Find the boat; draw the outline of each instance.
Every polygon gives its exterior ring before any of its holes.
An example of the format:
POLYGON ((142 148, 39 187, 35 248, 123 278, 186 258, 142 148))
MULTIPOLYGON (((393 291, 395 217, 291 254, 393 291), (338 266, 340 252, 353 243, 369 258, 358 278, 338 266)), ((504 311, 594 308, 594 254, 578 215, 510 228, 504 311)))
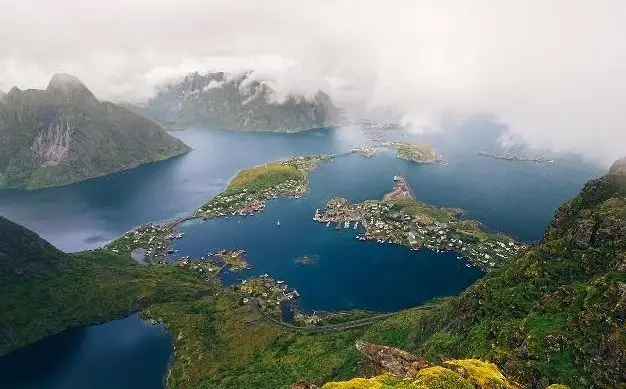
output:
POLYGON ((326 227, 329 227, 330 226, 330 222, 327 222, 326 227))
POLYGON ((280 222, 278 219, 277 224, 277 226, 280 227, 280 222))

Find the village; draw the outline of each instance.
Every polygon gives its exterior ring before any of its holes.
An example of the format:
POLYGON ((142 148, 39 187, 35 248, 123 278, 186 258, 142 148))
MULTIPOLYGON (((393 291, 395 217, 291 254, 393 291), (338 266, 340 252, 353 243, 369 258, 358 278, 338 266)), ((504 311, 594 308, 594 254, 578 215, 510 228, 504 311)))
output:
POLYGON ((117 239, 105 247, 113 253, 130 253, 136 250, 142 250, 144 258, 141 259, 149 263, 164 263, 166 260, 166 255, 174 252, 171 248, 172 239, 181 239, 185 234, 172 229, 172 224, 167 224, 161 225, 150 223, 139 227, 134 230, 126 232, 123 236, 117 239))
POLYGON ((247 262, 245 257, 246 251, 239 249, 233 250, 221 250, 213 253, 209 253, 209 258, 211 258, 216 262, 223 265, 227 266, 228 270, 232 272, 251 269, 251 265, 247 262))
POLYGON ((337 229, 348 228, 358 229, 360 225, 365 232, 356 236, 356 239, 403 245, 413 250, 427 249, 439 252, 456 252, 458 259, 465 259, 467 266, 476 266, 485 270, 490 270, 506 260, 517 255, 527 247, 502 234, 488 232, 476 221, 459 219, 461 210, 453 208, 439 208, 415 200, 410 187, 402 176, 396 176, 394 190, 385 195, 382 201, 369 200, 358 204, 351 204, 344 198, 333 198, 329 200, 325 210, 316 210, 313 220, 323 223, 329 228, 333 223, 337 229))
POLYGON ((206 203, 196 211, 196 216, 208 219, 217 217, 240 216, 248 216, 264 210, 266 205, 266 201, 280 197, 290 197, 299 198, 305 194, 308 188, 307 183, 308 173, 316 168, 319 162, 332 160, 331 156, 312 155, 314 156, 300 156, 285 161, 277 162, 240 171, 225 190, 206 203))
POLYGON ((240 284, 234 286, 234 290, 241 293, 245 296, 242 301, 245 304, 257 304, 258 308, 265 314, 278 320, 281 320, 281 304, 295 300, 300 296, 297 290, 290 288, 282 280, 275 280, 266 273, 258 277, 242 280, 240 284))

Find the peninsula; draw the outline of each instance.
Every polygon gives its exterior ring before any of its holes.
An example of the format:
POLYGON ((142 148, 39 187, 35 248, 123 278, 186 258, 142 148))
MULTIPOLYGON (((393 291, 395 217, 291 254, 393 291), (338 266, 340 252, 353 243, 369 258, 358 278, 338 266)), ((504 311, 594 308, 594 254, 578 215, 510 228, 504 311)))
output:
POLYGON ((365 229, 364 234, 356 237, 361 240, 371 240, 381 243, 392 243, 407 246, 413 250, 428 249, 438 251, 453 251, 459 255, 459 259, 465 258, 473 265, 488 270, 519 254, 526 248, 524 244, 517 242, 503 234, 490 232, 484 229, 478 221, 458 218, 463 211, 455 208, 436 207, 416 200, 409 185, 402 176, 394 176, 395 185, 393 190, 385 195, 381 201, 371 200, 356 204, 350 204, 345 198, 333 198, 329 200, 324 210, 317 210, 313 218, 316 221, 327 224, 334 223, 340 227, 349 228, 352 222, 357 229, 359 224, 365 229))
POLYGON ((203 205, 196 211, 195 215, 207 219, 221 216, 236 215, 246 216, 264 210, 266 200, 287 196, 300 197, 306 193, 308 185, 308 174, 317 167, 318 163, 331 161, 334 157, 321 155, 301 156, 283 161, 274 162, 264 165, 242 170, 233 178, 225 190, 203 205))

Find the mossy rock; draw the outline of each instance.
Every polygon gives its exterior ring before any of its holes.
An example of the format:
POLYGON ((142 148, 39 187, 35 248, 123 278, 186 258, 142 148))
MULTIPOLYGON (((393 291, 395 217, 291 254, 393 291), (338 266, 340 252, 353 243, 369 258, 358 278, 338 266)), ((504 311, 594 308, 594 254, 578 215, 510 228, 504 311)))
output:
POLYGON ((470 382, 451 370, 438 366, 422 369, 418 374, 415 381, 418 388, 431 389, 474 389, 474 386, 470 382))
POLYGON ((486 389, 506 389, 517 388, 518 386, 511 383, 507 380, 494 364, 475 359, 466 359, 464 360, 451 360, 443 363, 443 365, 459 374, 465 378, 477 388, 486 389))
MULTIPOLYGON (((382 375, 371 378, 355 378, 348 381, 340 382, 331 382, 324 385, 321 389, 423 389, 424 387, 416 384, 410 379, 402 378, 389 375, 382 375)), ((432 387, 436 389, 440 387, 432 387)))

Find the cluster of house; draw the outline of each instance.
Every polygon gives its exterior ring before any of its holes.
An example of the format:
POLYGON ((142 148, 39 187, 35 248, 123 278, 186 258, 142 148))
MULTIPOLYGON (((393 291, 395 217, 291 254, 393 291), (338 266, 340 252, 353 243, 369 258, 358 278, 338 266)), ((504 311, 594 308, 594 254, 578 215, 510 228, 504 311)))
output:
POLYGON ((171 239, 178 239, 183 237, 184 233, 172 233, 168 225, 160 225, 151 223, 140 227, 134 230, 126 232, 121 238, 111 243, 108 247, 112 252, 129 252, 135 249, 141 248, 146 249, 146 258, 154 258, 158 261, 162 261, 171 244, 171 239))
POLYGON ((211 217, 222 217, 230 215, 248 216, 264 210, 266 205, 265 201, 271 199, 275 199, 281 196, 292 196, 299 198, 306 190, 306 185, 301 182, 294 180, 289 180, 264 190, 256 192, 250 191, 245 188, 235 193, 222 193, 217 195, 209 202, 198 210, 198 214, 206 218, 211 217))
POLYGON ((409 246, 412 250, 427 249, 439 252, 452 251, 457 253, 459 259, 465 258, 468 262, 467 266, 475 265, 485 269, 496 266, 500 262, 520 253, 526 246, 502 235, 489 233, 478 229, 478 225, 467 221, 453 220, 445 222, 433 221, 431 217, 411 214, 393 207, 392 203, 381 201, 368 201, 357 204, 350 204, 344 199, 336 198, 329 201, 325 210, 317 210, 314 216, 314 220, 327 224, 334 223, 341 227, 354 221, 356 226, 360 222, 365 230, 363 234, 357 235, 358 240, 373 240, 379 243, 389 243, 409 246))
POLYGON ((282 302, 288 301, 296 299, 300 296, 297 290, 290 288, 283 281, 271 279, 267 273, 261 276, 241 281, 241 283, 235 286, 235 290, 245 295, 243 300, 244 304, 250 303, 250 299, 255 298, 262 310, 267 314, 271 316, 280 317, 280 306, 282 302))
POLYGON ((246 261, 245 257, 246 251, 239 249, 233 250, 222 250, 215 252, 209 253, 209 258, 212 258, 217 261, 221 264, 226 265, 230 271, 235 271, 246 270, 251 269, 251 265, 246 261))

